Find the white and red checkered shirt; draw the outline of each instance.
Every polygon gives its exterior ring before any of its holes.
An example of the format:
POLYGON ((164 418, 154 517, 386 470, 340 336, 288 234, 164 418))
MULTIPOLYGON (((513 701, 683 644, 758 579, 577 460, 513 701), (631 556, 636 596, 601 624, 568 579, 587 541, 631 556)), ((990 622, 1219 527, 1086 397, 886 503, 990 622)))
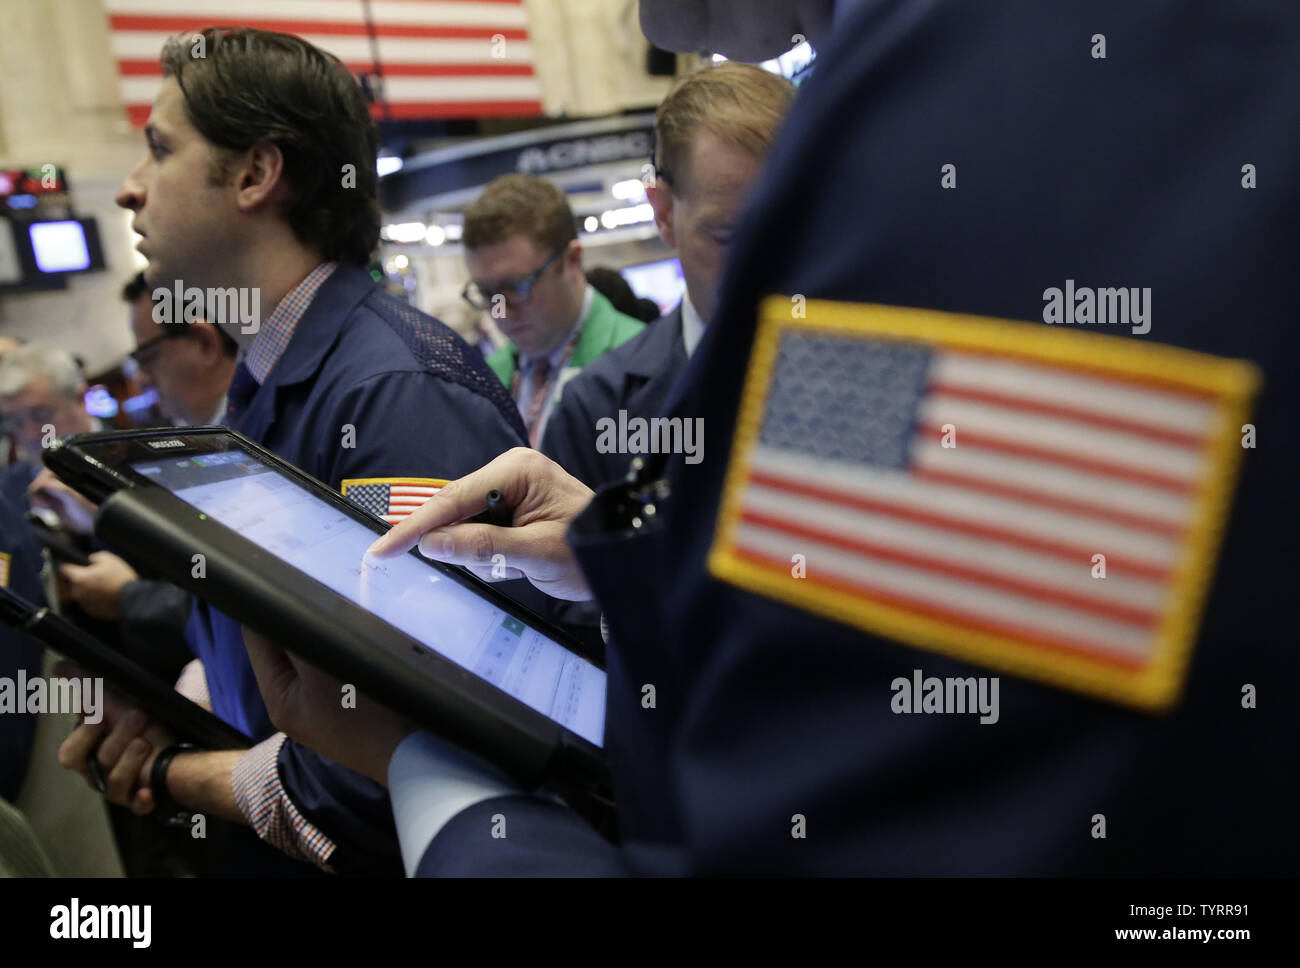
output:
MULTIPOLYGON (((305 818, 291 800, 282 784, 278 768, 278 753, 288 736, 278 732, 246 752, 232 770, 232 791, 241 812, 259 837, 294 858, 310 862, 328 871, 328 862, 335 849, 334 842, 305 818)), ((207 709, 211 709, 205 671, 200 660, 195 659, 185 666, 175 685, 176 691, 207 709)))
POLYGON ((284 733, 277 733, 250 749, 236 764, 232 773, 232 789, 239 809, 259 838, 294 858, 310 862, 328 871, 328 862, 335 849, 335 844, 326 834, 307 820, 289 797, 281 781, 278 766, 278 754, 287 737, 284 733))
POLYGON ((287 348, 300 321, 321 286, 338 266, 333 261, 320 264, 282 298, 267 318, 261 324, 259 330, 248 349, 243 361, 259 384, 264 383, 287 348))

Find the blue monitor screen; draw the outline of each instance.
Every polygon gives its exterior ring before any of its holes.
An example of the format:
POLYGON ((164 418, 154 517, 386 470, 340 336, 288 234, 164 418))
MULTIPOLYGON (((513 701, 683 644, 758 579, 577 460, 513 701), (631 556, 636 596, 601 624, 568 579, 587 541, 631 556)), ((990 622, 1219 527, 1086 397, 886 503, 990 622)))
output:
POLYGON ((661 313, 669 313, 681 299, 685 288, 684 276, 678 259, 672 258, 623 267, 620 272, 637 296, 649 299, 658 304, 661 313))
POLYGON ((37 267, 42 273, 52 273, 87 270, 91 267, 91 258, 84 228, 80 221, 72 220, 37 222, 29 225, 29 235, 37 267))

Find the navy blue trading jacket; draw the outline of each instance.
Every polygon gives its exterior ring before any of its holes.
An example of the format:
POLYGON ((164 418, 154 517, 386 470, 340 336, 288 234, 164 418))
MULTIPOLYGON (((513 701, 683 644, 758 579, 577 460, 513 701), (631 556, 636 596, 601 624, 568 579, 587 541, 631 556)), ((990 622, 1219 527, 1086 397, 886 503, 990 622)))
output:
POLYGON ((624 843, 618 851, 603 843, 571 813, 541 801, 488 801, 459 814, 426 851, 420 872, 492 871, 1095 874, 1293 873, 1297 862, 1295 710, 1284 691, 1298 674, 1294 611, 1297 476, 1295 267, 1300 264, 1300 60, 1300 8, 1258 0, 1221 5, 1105 0, 1070 3, 867 2, 836 27, 775 146, 737 238, 717 311, 668 408, 677 415, 704 418, 713 447, 698 466, 670 465, 671 493, 662 534, 632 539, 603 531, 587 512, 571 533, 612 628, 607 734, 624 843), (890 682, 921 667, 927 676, 979 676, 988 669, 856 630, 713 578, 706 568, 760 297, 773 293, 1042 321, 1045 289, 1070 279, 1153 289, 1152 331, 1139 339, 1255 362, 1265 379, 1252 416, 1260 443, 1248 450, 1181 701, 1168 715, 1148 715, 1026 679, 1002 675, 1000 723, 986 727, 970 716, 897 716, 890 710, 890 682), (491 839, 491 815, 508 815, 510 838, 491 839), (641 708, 641 684, 656 684, 658 709, 641 708), (943 165, 957 166, 957 189, 940 190, 943 165), (1243 685, 1258 687, 1258 708, 1242 708, 1243 685), (806 817, 806 839, 791 837, 793 814, 806 817), (1107 838, 1091 837, 1096 813, 1107 816, 1107 838), (1107 58, 1091 57, 1097 32, 1106 34, 1107 58), (1257 188, 1242 187, 1244 164, 1256 166, 1257 188))
MULTIPOLYGON (((526 440, 516 407, 478 353, 441 323, 381 291, 363 268, 340 264, 320 288, 266 382, 258 388, 235 429, 336 489, 344 479, 374 477, 457 478, 526 440), (355 447, 342 446, 347 427, 355 447)), ((288 740, 280 750, 281 777, 296 806, 331 837, 369 854, 379 841, 396 857, 396 844, 386 793, 377 785, 288 740)), ((205 667, 215 714, 260 740, 274 732, 244 648, 239 622, 198 602, 187 626, 187 639, 205 667)))
POLYGON ((599 453, 597 422, 606 416, 618 420, 619 410, 625 410, 629 420, 635 417, 650 418, 660 415, 669 390, 688 362, 682 332, 680 303, 673 311, 646 327, 639 335, 593 361, 564 386, 560 401, 548 419, 540 450, 593 489, 625 477, 632 455, 621 453, 599 453))

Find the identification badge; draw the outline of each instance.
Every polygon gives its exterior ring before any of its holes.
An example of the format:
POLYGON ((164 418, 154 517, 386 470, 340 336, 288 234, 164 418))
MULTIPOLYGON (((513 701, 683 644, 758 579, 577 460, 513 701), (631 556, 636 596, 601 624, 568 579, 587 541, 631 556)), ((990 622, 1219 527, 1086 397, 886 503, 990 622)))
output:
POLYGON ((1126 705, 1153 710, 1170 707, 1180 695, 1235 486, 1259 372, 1249 363, 1088 331, 896 307, 808 300, 803 318, 792 318, 792 300, 776 295, 764 301, 743 394, 709 566, 714 575, 740 587, 896 641, 1126 705))

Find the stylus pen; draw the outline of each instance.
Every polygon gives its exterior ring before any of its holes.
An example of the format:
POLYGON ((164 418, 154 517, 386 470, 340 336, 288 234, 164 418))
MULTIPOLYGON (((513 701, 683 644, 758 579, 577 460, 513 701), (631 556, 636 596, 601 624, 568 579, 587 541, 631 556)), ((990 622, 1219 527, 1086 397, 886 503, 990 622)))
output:
POLYGON ((87 754, 86 764, 88 772, 94 786, 101 794, 106 792, 107 786, 102 768, 97 758, 97 749, 93 749, 87 754))
POLYGON ((485 497, 485 510, 466 519, 466 523, 482 523, 500 527, 511 527, 513 522, 514 509, 507 505, 501 492, 495 488, 488 491, 485 497))

